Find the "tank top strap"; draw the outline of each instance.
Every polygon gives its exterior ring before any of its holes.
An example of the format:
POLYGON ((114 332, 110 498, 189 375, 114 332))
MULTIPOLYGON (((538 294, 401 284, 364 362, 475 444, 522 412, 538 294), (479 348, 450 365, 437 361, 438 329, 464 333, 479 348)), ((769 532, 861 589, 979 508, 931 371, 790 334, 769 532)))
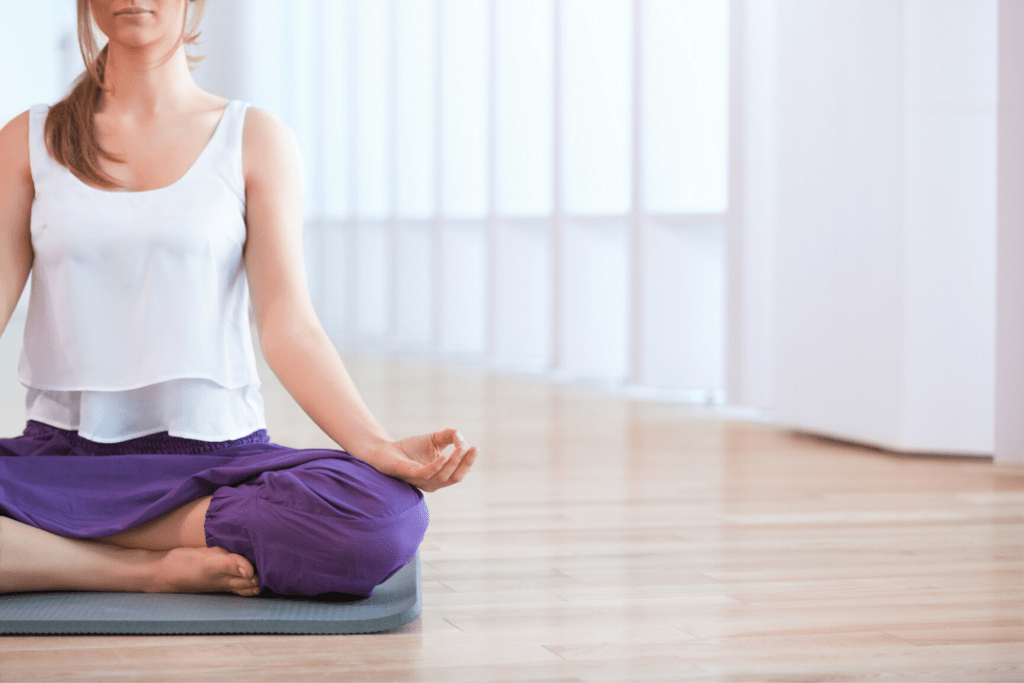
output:
POLYGON ((48 153, 45 140, 45 123, 49 110, 49 104, 36 104, 29 109, 29 145, 31 174, 35 183, 39 182, 54 168, 55 163, 48 153))
POLYGON ((212 167, 226 182, 236 196, 244 203, 245 197, 245 187, 242 157, 244 125, 248 103, 238 100, 231 100, 227 106, 218 125, 213 138, 210 142, 209 161, 212 167))

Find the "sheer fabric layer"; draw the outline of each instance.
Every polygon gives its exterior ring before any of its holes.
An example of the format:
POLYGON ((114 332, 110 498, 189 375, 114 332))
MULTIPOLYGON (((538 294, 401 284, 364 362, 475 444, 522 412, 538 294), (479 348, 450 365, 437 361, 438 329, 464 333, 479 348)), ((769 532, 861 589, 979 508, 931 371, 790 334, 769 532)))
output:
POLYGON ((212 381, 195 379, 179 379, 126 391, 80 391, 67 392, 29 388, 26 397, 26 410, 28 419, 63 429, 77 431, 81 437, 99 443, 114 443, 167 431, 169 436, 206 441, 226 441, 240 438, 265 427, 263 402, 258 384, 234 389, 227 389, 212 381))

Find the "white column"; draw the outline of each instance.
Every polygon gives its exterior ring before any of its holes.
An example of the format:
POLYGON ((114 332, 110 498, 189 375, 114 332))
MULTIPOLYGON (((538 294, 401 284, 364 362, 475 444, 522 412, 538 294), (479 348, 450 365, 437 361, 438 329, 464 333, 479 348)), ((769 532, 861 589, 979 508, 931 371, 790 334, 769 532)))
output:
POLYGON ((769 410, 774 407, 774 349, 776 192, 775 43, 776 0, 732 0, 730 10, 730 176, 727 242, 727 328, 726 390, 728 403, 769 410))
POLYGON ((388 214, 386 232, 386 242, 388 282, 387 286, 388 312, 386 330, 389 341, 394 341, 399 328, 398 317, 399 312, 398 205, 399 183, 398 166, 398 89, 399 85, 398 72, 398 50, 399 8, 397 0, 390 0, 388 4, 387 32, 388 48, 387 79, 388 79, 387 105, 389 122, 387 139, 388 197, 388 214))
POLYGON ((1018 0, 1000 0, 998 9, 999 39, 998 72, 998 110, 997 297, 995 435, 995 458, 997 462, 1024 463, 1024 304, 1024 165, 1024 27, 1024 4, 1018 0))
POLYGON ((551 274, 552 291, 551 298, 551 370, 556 372, 561 370, 564 364, 564 355, 562 351, 564 332, 564 244, 565 222, 563 170, 564 154, 564 139, 562 134, 564 62, 562 46, 563 42, 563 0, 552 0, 552 133, 553 137, 552 152, 552 165, 551 274))
POLYGON ((487 206, 485 222, 485 280, 486 296, 484 309, 485 321, 484 349, 485 355, 491 361, 495 360, 497 349, 498 264, 499 238, 497 216, 497 99, 498 82, 497 47, 497 0, 488 0, 487 37, 487 78, 486 89, 487 105, 487 160, 486 164, 487 182, 487 206))
POLYGON ((632 36, 630 49, 632 56, 632 85, 631 159, 632 165, 629 225, 630 245, 628 314, 629 334, 628 350, 629 356, 628 381, 636 386, 643 382, 644 355, 645 299, 644 276, 645 270, 645 216, 643 170, 644 132, 643 128, 644 70, 642 42, 644 35, 644 0, 632 0, 632 36))
POLYGON ((436 352, 441 349, 443 328, 442 317, 444 300, 443 293, 443 227, 446 214, 444 176, 442 162, 442 152, 444 141, 443 113, 444 77, 443 61, 444 19, 444 0, 434 0, 434 124, 433 137, 434 169, 433 173, 434 213, 431 229, 431 340, 432 350, 436 352))
POLYGON ((743 288, 745 277, 742 248, 745 242, 743 189, 746 175, 744 160, 745 145, 744 124, 747 114, 745 105, 744 88, 747 78, 745 56, 749 51, 746 27, 747 23, 748 2, 744 0, 730 0, 729 56, 729 200, 726 227, 726 363, 725 372, 727 399, 731 404, 746 404, 748 400, 745 389, 746 369, 744 355, 746 336, 744 314, 747 309, 743 288))

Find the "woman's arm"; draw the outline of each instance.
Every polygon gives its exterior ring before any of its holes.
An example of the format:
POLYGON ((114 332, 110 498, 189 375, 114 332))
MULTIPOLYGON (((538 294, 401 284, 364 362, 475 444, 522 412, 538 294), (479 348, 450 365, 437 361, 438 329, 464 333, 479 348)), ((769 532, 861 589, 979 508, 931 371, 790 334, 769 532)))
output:
POLYGON ((28 139, 29 133, 29 113, 25 112, 11 121, 0 130, 0 336, 4 331, 24 289, 34 258, 31 242, 30 227, 31 206, 34 196, 34 185, 31 174, 28 139))
POLYGON ((261 348, 270 367, 296 401, 323 431, 352 455, 367 462, 380 471, 430 491, 461 481, 476 458, 476 448, 466 449, 457 432, 451 429, 395 442, 376 421, 360 397, 332 343, 320 325, 307 290, 302 247, 303 210, 302 171, 294 138, 286 127, 264 111, 249 108, 244 129, 244 161, 247 235, 245 262, 261 348), (456 446, 449 456, 442 455, 448 445, 456 446))

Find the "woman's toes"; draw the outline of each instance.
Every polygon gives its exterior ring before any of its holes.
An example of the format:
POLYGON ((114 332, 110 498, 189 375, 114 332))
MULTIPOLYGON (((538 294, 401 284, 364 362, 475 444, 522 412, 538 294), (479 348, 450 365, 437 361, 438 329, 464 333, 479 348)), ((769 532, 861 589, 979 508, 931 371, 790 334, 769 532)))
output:
POLYGON ((232 589, 236 594, 241 596, 248 597, 258 595, 262 589, 258 584, 252 585, 240 586, 232 589))
POLYGON ((258 577, 250 577, 248 578, 234 578, 229 580, 229 586, 234 590, 248 590, 254 587, 259 587, 258 577))
POLYGON ((251 563, 244 557, 232 554, 221 548, 176 548, 165 553, 154 576, 151 592, 176 592, 197 593, 230 591, 243 595, 255 594, 253 590, 259 593, 259 580, 251 563))

